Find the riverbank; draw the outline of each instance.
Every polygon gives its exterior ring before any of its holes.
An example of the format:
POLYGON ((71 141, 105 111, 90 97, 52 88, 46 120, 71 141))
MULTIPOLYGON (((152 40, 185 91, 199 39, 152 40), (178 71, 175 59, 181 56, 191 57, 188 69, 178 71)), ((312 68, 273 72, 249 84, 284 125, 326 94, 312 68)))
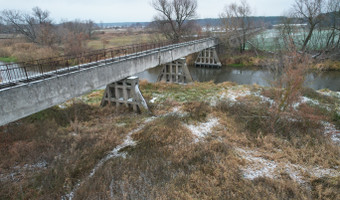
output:
MULTIPOLYGON (((273 56, 264 54, 258 55, 251 51, 247 51, 246 53, 240 54, 220 55, 220 57, 222 65, 232 67, 256 67, 260 68, 269 67, 273 67, 274 63, 278 63, 277 62, 273 56)), ((314 60, 310 66, 311 71, 312 70, 319 71, 340 71, 340 61, 327 59, 328 60, 318 61, 314 60)))
POLYGON ((310 89, 303 89, 301 98, 294 103, 292 113, 273 114, 276 102, 275 92, 272 88, 253 85, 239 85, 228 82, 217 84, 210 82, 179 85, 141 81, 141 90, 148 103, 151 114, 135 114, 122 109, 118 111, 113 107, 98 107, 104 90, 98 90, 54 108, 46 110, 14 123, 0 128, 0 182, 0 199, 7 199, 58 199, 72 196, 76 199, 92 198, 117 199, 129 198, 134 199, 207 199, 216 198, 231 199, 237 197, 244 199, 282 199, 286 198, 299 199, 338 199, 340 155, 339 137, 340 121, 340 93, 324 90, 317 92, 310 89), (278 117, 278 123, 272 123, 278 117))

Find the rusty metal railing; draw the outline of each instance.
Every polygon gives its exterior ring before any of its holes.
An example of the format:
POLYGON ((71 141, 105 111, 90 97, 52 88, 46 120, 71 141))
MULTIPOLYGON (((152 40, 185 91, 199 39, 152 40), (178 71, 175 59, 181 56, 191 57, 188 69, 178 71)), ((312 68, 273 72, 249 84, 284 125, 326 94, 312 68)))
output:
POLYGON ((48 78, 52 76, 66 74, 79 70, 97 66, 99 62, 101 63, 105 63, 117 61, 133 56, 137 56, 150 50, 161 50, 168 47, 179 45, 186 45, 189 43, 198 43, 210 39, 207 37, 196 37, 193 39, 189 39, 176 43, 167 41, 159 43, 146 43, 131 45, 120 47, 86 52, 76 55, 68 55, 44 59, 30 61, 26 62, 6 64, 0 65, 0 89, 13 86, 19 83, 27 83, 48 78))

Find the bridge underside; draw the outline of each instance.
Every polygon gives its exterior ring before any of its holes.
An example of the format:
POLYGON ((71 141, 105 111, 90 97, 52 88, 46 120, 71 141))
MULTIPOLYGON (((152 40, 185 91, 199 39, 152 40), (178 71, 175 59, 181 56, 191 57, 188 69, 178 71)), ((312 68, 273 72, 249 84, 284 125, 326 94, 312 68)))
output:
POLYGON ((136 55, 135 54, 129 55, 119 60, 108 60, 98 61, 96 65, 66 74, 60 75, 56 75, 37 81, 28 83, 24 83, 8 88, 0 90, 0 125, 6 124, 48 108, 62 103, 68 100, 85 94, 95 89, 144 71, 162 64, 168 63, 178 59, 217 45, 218 41, 214 38, 206 39, 188 42, 164 47, 146 51, 136 55))

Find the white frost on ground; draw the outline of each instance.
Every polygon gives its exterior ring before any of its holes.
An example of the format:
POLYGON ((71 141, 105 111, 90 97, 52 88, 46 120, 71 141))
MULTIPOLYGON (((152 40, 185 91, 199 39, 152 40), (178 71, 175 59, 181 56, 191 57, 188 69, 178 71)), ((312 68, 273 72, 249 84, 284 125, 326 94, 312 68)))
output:
POLYGON ((232 102, 230 103, 237 102, 238 97, 243 97, 252 95, 260 98, 262 102, 267 102, 271 105, 273 105, 275 103, 273 99, 266 97, 260 94, 260 91, 254 92, 250 91, 249 89, 244 87, 245 86, 240 85, 240 86, 233 87, 223 92, 221 96, 217 97, 218 96, 213 96, 209 98, 210 105, 212 106, 216 106, 219 101, 221 101, 226 100, 232 102))
POLYGON ((319 105, 320 104, 318 100, 314 100, 304 96, 302 97, 301 98, 301 102, 304 103, 308 103, 316 105, 319 105))
POLYGON ((303 103, 311 104, 316 105, 320 105, 319 101, 318 100, 314 100, 304 96, 302 97, 301 97, 299 102, 295 103, 293 106, 294 109, 296 109, 303 103))
POLYGON ((332 91, 328 90, 330 91, 321 91, 323 90, 319 91, 321 90, 317 91, 319 93, 326 96, 330 96, 340 99, 340 92, 336 92, 332 91))
POLYGON ((309 174, 310 176, 321 177, 327 176, 334 177, 340 177, 340 171, 333 169, 326 169, 318 167, 319 166, 313 167, 306 167, 299 165, 293 164, 289 162, 277 162, 266 159, 262 157, 263 155, 259 152, 251 150, 246 150, 239 148, 235 149, 239 156, 240 156, 247 161, 247 166, 241 169, 245 178, 252 180, 259 177, 267 177, 273 179, 279 177, 282 172, 286 172, 292 179, 301 184, 305 183, 303 174, 309 174))
POLYGON ((230 103, 237 102, 237 98, 242 97, 244 97, 252 94, 248 88, 243 88, 245 87, 237 86, 239 87, 234 87, 225 91, 219 96, 214 96, 208 97, 208 101, 211 107, 212 106, 216 106, 219 101, 224 101, 226 100, 232 102, 230 103))
POLYGON ((185 125, 192 133, 193 134, 198 138, 194 140, 196 141, 194 142, 198 142, 199 139, 203 138, 208 135, 207 134, 211 133, 212 128, 219 124, 218 119, 216 118, 212 118, 207 121, 208 122, 197 124, 199 125, 185 125))
POLYGON ((149 123, 153 121, 159 117, 162 117, 174 114, 176 114, 181 110, 177 107, 175 107, 172 112, 156 117, 151 117, 145 120, 143 124, 144 125, 142 125, 136 129, 128 133, 122 144, 118 145, 103 158, 99 161, 91 171, 91 172, 86 178, 81 181, 78 182, 71 192, 61 197, 62 200, 71 200, 73 199, 76 192, 80 187, 82 185, 88 180, 93 177, 97 170, 103 166, 107 161, 113 158, 120 157, 126 158, 126 153, 118 152, 121 150, 126 147, 130 146, 134 146, 136 145, 135 141, 132 140, 131 136, 141 130, 149 123))
POLYGON ((132 135, 143 129, 147 124, 155 120, 156 118, 157 117, 153 117, 146 119, 144 122, 144 124, 128 133, 122 144, 118 145, 103 158, 99 161, 91 171, 91 172, 86 178, 81 181, 78 182, 72 191, 64 196, 61 197, 62 200, 71 200, 73 199, 76 192, 80 187, 82 185, 88 180, 94 176, 97 170, 101 167, 109 160, 116 157, 126 157, 126 153, 118 152, 121 150, 126 147, 131 146, 135 146, 136 142, 132 140, 131 135, 132 135))
POLYGON ((262 95, 256 95, 256 96, 261 98, 262 102, 267 102, 271 104, 269 105, 272 105, 276 102, 274 100, 269 98, 262 95))
POLYGON ((337 130, 335 126, 336 125, 331 124, 327 122, 323 122, 324 127, 325 131, 323 132, 327 135, 330 135, 332 141, 337 144, 340 145, 340 130, 337 130))
POLYGON ((221 98, 224 99, 226 99, 230 101, 235 102, 237 101, 237 98, 242 97, 248 96, 252 94, 249 89, 245 88, 247 89, 239 90, 228 90, 227 93, 223 93, 221 98))
POLYGON ((188 113, 183 111, 180 106, 175 106, 177 107, 173 107, 170 113, 166 114, 167 115, 175 114, 179 116, 180 117, 185 117, 188 113))
POLYGON ((164 95, 160 94, 153 94, 152 96, 152 100, 151 98, 150 103, 154 103, 159 99, 164 97, 164 95))
POLYGON ((41 161, 31 165, 30 164, 26 164, 23 166, 17 166, 13 167, 13 172, 7 175, 0 172, 0 182, 9 180, 13 181, 18 180, 26 174, 24 173, 31 172, 36 172, 37 170, 46 169, 48 164, 45 160, 43 160, 41 161))

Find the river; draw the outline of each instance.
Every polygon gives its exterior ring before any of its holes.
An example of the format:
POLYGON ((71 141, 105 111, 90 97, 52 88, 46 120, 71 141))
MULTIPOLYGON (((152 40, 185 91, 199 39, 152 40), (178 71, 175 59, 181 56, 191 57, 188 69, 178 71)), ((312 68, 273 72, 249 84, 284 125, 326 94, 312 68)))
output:
MULTIPOLYGON (((189 66, 189 70, 194 80, 201 82, 212 81, 216 83, 226 82, 227 81, 234 82, 238 84, 257 84, 263 86, 270 86, 274 76, 269 70, 256 68, 244 68, 246 67, 238 68, 227 67, 223 66, 221 69, 203 68, 197 68, 193 66, 189 66)), ((312 72, 308 73, 306 77, 305 86, 317 90, 326 88, 335 91, 340 91, 340 71, 327 71, 323 72, 312 72)), ((160 74, 161 67, 157 67, 143 72, 136 75, 142 80, 144 79, 150 82, 156 82, 159 72, 160 74)))

